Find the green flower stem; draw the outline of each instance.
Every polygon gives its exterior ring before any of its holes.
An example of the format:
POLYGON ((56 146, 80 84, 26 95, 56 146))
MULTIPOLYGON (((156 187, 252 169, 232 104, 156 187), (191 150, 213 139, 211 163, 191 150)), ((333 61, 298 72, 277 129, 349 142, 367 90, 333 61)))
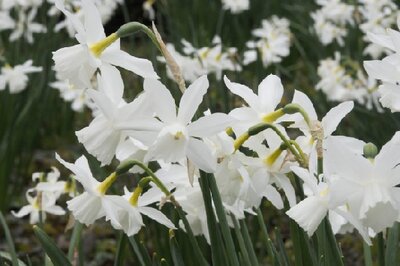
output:
POLYGON ((162 50, 159 44, 155 35, 152 30, 143 24, 142 24, 138 22, 128 22, 120 27, 116 32, 117 36, 120 38, 126 37, 134 34, 139 31, 141 31, 145 33, 151 40, 158 49, 162 52, 162 50))
POLYGON ((303 117, 308 126, 312 125, 311 124, 311 122, 307 113, 299 104, 293 103, 289 103, 289 104, 282 108, 284 113, 287 114, 291 114, 300 113, 303 117))
POLYGON ((168 197, 172 195, 171 193, 165 186, 160 179, 156 176, 152 170, 148 168, 145 164, 139 161, 135 160, 129 160, 122 163, 117 167, 116 172, 117 174, 121 174, 130 170, 132 167, 137 166, 144 170, 149 176, 154 184, 168 197))
POLYGON ((274 124, 266 123, 260 123, 254 126, 253 126, 246 132, 241 136, 238 137, 234 144, 236 150, 249 138, 269 128, 276 132, 286 146, 291 152, 302 167, 306 168, 307 167, 307 163, 304 159, 292 144, 290 140, 286 138, 286 137, 274 124))
POLYGON ((78 245, 80 241, 81 234, 83 229, 83 224, 77 221, 75 221, 75 223, 72 234, 71 239, 69 244, 68 255, 68 259, 71 261, 75 260, 74 259, 74 254, 75 250, 78 245))
POLYGON ((378 234, 377 237, 378 247, 377 245, 378 251, 378 265, 383 266, 385 265, 385 256, 384 258, 385 252, 385 242, 383 237, 383 233, 382 232, 378 234))
POLYGON ((217 215, 219 222, 221 226, 221 230, 224 241, 226 245, 227 251, 229 255, 228 257, 231 261, 231 265, 239 266, 239 261, 237 257, 235 248, 233 240, 227 220, 225 210, 223 206, 222 201, 214 176, 211 174, 206 174, 201 170, 201 178, 207 178, 209 182, 209 186, 212 194, 212 197, 217 215))
POLYGON ((274 252, 273 245, 268 233, 267 228, 265 224, 264 219, 262 212, 260 208, 257 208, 257 218, 259 225, 261 229, 262 234, 262 238, 264 241, 267 248, 267 253, 268 255, 271 259, 271 265, 275 265, 276 254, 274 252))
POLYGON ((373 266, 373 264, 372 259, 370 246, 364 241, 363 240, 363 245, 364 261, 364 265, 367 266, 373 266))

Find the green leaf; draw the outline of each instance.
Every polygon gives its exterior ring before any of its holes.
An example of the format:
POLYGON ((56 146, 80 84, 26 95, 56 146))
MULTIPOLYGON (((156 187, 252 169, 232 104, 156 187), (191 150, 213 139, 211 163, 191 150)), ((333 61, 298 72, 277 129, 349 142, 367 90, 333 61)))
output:
POLYGON ((242 255, 241 265, 244 265, 251 266, 251 265, 247 249, 242 235, 241 234, 238 222, 233 214, 231 214, 232 221, 234 225, 234 229, 237 241, 238 241, 240 250, 240 254, 242 255))
POLYGON ((3 228, 7 243, 9 249, 9 253, 11 257, 12 266, 13 265, 18 265, 18 257, 16 253, 14 245, 10 231, 8 227, 5 219, 1 211, 0 212, 0 222, 3 228))
POLYGON ((173 263, 174 266, 184 266, 185 264, 182 257, 181 253, 180 248, 176 240, 173 230, 170 230, 169 245, 173 263))
POLYGON ((75 249, 80 241, 80 239, 83 227, 83 224, 82 224, 77 221, 75 221, 75 223, 72 234, 71 239, 69 244, 68 255, 68 259, 71 261, 73 261, 75 249))
POLYGON ((248 251, 250 260, 252 265, 259 265, 259 263, 254 249, 253 242, 250 237, 245 219, 241 219, 243 220, 240 220, 240 226, 243 237, 248 251))
POLYGON ((231 264, 235 266, 239 266, 239 263, 236 252, 235 247, 230 230, 227 220, 225 210, 223 206, 220 194, 213 174, 207 174, 201 171, 202 178, 207 178, 212 193, 212 197, 217 215, 220 225, 222 234, 226 247, 228 258, 231 264))
POLYGON ((115 266, 119 266, 124 264, 125 251, 125 247, 127 242, 127 238, 125 234, 121 231, 119 235, 118 245, 117 247, 116 256, 114 264, 115 266))
POLYGON ((393 265, 397 265, 398 263, 398 255, 397 257, 398 252, 399 232, 399 223, 396 222, 393 227, 388 230, 388 234, 386 243, 385 258, 385 265, 388 266, 393 265))
MULTIPOLYGON (((6 252, 0 251, 0 263, 2 265, 1 263, 3 263, 2 259, 8 260, 8 261, 12 262, 12 258, 11 254, 6 252)), ((26 266, 26 264, 22 261, 18 259, 17 260, 17 264, 11 264, 13 265, 22 266, 26 266)), ((6 265, 8 264, 3 264, 6 265)))
POLYGON ((71 263, 62 251, 58 248, 53 240, 41 229, 37 226, 36 225, 32 227, 37 238, 41 244, 46 253, 49 257, 52 262, 55 266, 66 266, 71 265, 71 263))
POLYGON ((145 266, 151 265, 151 262, 146 249, 145 251, 145 248, 143 252, 143 248, 141 248, 137 242, 134 236, 130 236, 128 239, 131 246, 136 256, 139 261, 140 265, 145 266), (146 253, 143 253, 144 252, 146 253))

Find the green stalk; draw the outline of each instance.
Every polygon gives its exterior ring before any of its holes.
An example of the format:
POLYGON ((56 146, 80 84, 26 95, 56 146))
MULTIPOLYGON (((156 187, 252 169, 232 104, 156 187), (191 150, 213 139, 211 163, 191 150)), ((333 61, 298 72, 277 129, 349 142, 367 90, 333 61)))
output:
MULTIPOLYGON (((250 266, 252 265, 250 261, 249 255, 247 250, 246 245, 240 231, 238 222, 233 214, 231 214, 231 216, 234 226, 234 231, 238 242, 242 257, 242 260, 241 265, 245 265, 250 266)), ((256 263, 255 265, 257 265, 256 263)))
POLYGON ((397 264, 398 258, 398 251, 399 231, 399 223, 396 222, 393 226, 393 227, 389 229, 386 243, 385 264, 386 266, 395 265, 397 264))
POLYGON ((72 234, 71 239, 69 244, 68 255, 68 259, 71 261, 73 261, 74 257, 74 252, 77 245, 80 241, 82 230, 84 225, 77 221, 75 221, 75 223, 72 234))
POLYGON ((224 257, 226 253, 225 248, 223 241, 219 241, 221 240, 220 232, 217 221, 212 204, 212 200, 211 197, 207 178, 200 178, 199 181, 201 188, 202 193, 205 206, 207 221, 207 226, 208 226, 211 245, 211 251, 212 261, 213 265, 221 265, 228 259, 224 257))
POLYGON ((12 265, 18 265, 18 257, 16 253, 15 248, 10 231, 7 225, 5 218, 0 210, 0 222, 3 228, 5 236, 11 257, 12 265))
POLYGON ((378 247, 377 245, 378 251, 378 265, 383 266, 385 265, 385 256, 384 258, 385 252, 385 244, 383 236, 383 232, 382 232, 377 235, 378 247))
POLYGON ((245 243, 248 250, 250 260, 252 265, 259 265, 259 263, 256 255, 255 252, 252 240, 251 239, 248 230, 246 222, 243 218, 242 220, 239 221, 240 225, 240 227, 245 243))
POLYGON ((201 171, 202 178, 206 178, 209 182, 211 192, 218 219, 220 224, 223 238, 227 249, 228 257, 232 265, 239 266, 239 262, 237 256, 234 244, 228 223, 226 217, 226 215, 219 192, 214 176, 211 174, 208 175, 201 171))
POLYGON ((122 232, 120 232, 119 237, 117 249, 116 254, 115 263, 114 261, 114 266, 119 266, 124 265, 125 250, 126 242, 127 244, 127 239, 126 235, 122 232))
POLYGON ((162 52, 162 50, 159 44, 155 35, 152 30, 143 24, 142 24, 138 22, 128 22, 120 27, 116 32, 117 36, 120 38, 126 37, 131 35, 139 31, 141 31, 145 33, 151 40, 156 47, 162 52))
POLYGON ((364 265, 367 266, 373 266, 373 264, 372 259, 370 246, 364 241, 363 240, 363 245, 364 261, 364 265))
POLYGON ((275 265, 275 258, 276 254, 273 251, 272 242, 269 236, 266 225, 265 226, 264 218, 262 212, 260 208, 257 208, 257 218, 262 234, 262 238, 266 247, 267 247, 267 252, 268 256, 270 256, 272 263, 272 265, 275 265))

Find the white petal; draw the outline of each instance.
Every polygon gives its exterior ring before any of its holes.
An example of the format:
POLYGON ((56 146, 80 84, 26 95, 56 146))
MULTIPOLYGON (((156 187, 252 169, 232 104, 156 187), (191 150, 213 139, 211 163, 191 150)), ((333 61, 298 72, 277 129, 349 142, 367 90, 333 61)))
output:
POLYGON ((231 82, 225 75, 224 77, 224 81, 228 89, 233 93, 239 96, 245 100, 251 108, 256 110, 259 111, 261 107, 257 96, 251 89, 244 85, 237 83, 231 82))
POLYGON ((158 76, 154 70, 152 63, 149 60, 135 57, 121 50, 117 49, 106 49, 101 55, 101 60, 110 64, 121 67, 139 75, 145 78, 153 78, 157 80, 158 76))
POLYGON ((112 102, 110 98, 108 98, 105 94, 100 92, 93 89, 88 89, 87 92, 88 96, 93 100, 96 105, 104 115, 105 116, 110 120, 113 120, 114 118, 116 107, 115 103, 112 102))
POLYGON ((157 116, 164 122, 171 123, 176 121, 176 106, 175 101, 171 93, 159 80, 153 79, 145 79, 143 86, 148 98, 152 103, 157 116))
POLYGON ((99 85, 99 90, 103 92, 113 103, 117 105, 121 102, 123 94, 124 88, 123 80, 119 71, 117 68, 112 66, 108 64, 102 64, 100 68, 101 74, 100 79, 98 79, 99 85))
POLYGON ((202 141, 194 138, 190 138, 189 143, 187 150, 187 157, 198 167, 202 170, 206 172, 211 173, 215 172, 217 164, 216 158, 214 158, 210 150, 206 144, 202 141))
POLYGON ((380 60, 372 60, 368 61, 364 61, 364 67, 369 76, 380 80, 390 82, 397 81, 399 78, 399 71, 391 64, 387 62, 380 60))
POLYGON ((179 104, 178 116, 178 120, 183 124, 187 124, 191 121, 199 106, 203 100, 203 97, 206 93, 209 87, 209 83, 206 75, 199 78, 192 83, 183 94, 179 104))
POLYGON ((161 224, 162 224, 171 229, 176 229, 176 228, 172 222, 161 212, 153 208, 147 207, 141 206, 143 207, 138 207, 140 212, 145 215, 161 224))
POLYGON ((283 93, 283 87, 281 81, 279 77, 275 75, 269 75, 259 84, 258 89, 258 95, 262 106, 263 112, 268 113, 269 113, 275 110, 276 106, 280 103, 283 93))
POLYGON ((265 188, 265 193, 262 195, 266 198, 278 209, 283 209, 284 205, 281 196, 277 190, 276 189, 276 188, 271 185, 267 185, 265 188))
POLYGON ((91 190, 99 184, 99 182, 94 178, 92 174, 87 160, 85 156, 82 155, 81 157, 76 160, 74 164, 69 163, 65 161, 56 153, 56 159, 67 168, 70 170, 75 174, 74 178, 84 186, 85 190, 91 190))
POLYGON ((99 11, 92 1, 92 0, 81 1, 81 3, 84 16, 84 24, 86 32, 87 41, 88 43, 92 43, 100 40, 105 37, 105 35, 99 11))
POLYGON ((223 113, 215 113, 210 115, 204 116, 195 121, 188 125, 189 135, 202 138, 214 135, 223 131, 227 128, 232 125, 235 120, 231 117, 223 113))
POLYGON ((326 137, 330 135, 334 132, 341 121, 353 108, 355 104, 351 101, 347 101, 340 104, 330 110, 321 121, 323 127, 324 133, 324 137, 326 137))
POLYGON ((322 204, 318 198, 312 196, 305 199, 293 207, 289 209, 286 213, 289 217, 296 221, 299 225, 301 227, 307 232, 308 236, 312 236, 327 213, 328 211, 327 207, 322 204))
POLYGON ((88 226, 94 223, 94 221, 104 216, 105 214, 101 202, 101 198, 90 194, 88 192, 84 192, 84 193, 78 196, 67 202, 68 208, 74 215, 75 219, 88 226))
POLYGON ((56 205, 52 205, 54 206, 47 207, 43 210, 54 215, 64 215, 66 213, 64 209, 59 206, 56 205))
POLYGON ((20 218, 29 214, 33 211, 34 211, 34 209, 32 205, 25 205, 27 206, 23 206, 18 212, 11 211, 11 212, 15 217, 20 218))

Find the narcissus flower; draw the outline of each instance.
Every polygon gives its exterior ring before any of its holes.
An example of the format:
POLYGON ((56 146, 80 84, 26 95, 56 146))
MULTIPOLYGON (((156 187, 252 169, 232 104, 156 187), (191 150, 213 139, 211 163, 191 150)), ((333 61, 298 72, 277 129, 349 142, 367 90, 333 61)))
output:
POLYGON ((175 101, 170 92, 161 82, 153 79, 146 79, 144 83, 144 89, 148 96, 153 101, 156 116, 160 119, 162 126, 154 143, 150 146, 147 154, 144 160, 156 160, 160 159, 166 162, 177 162, 187 157, 190 160, 198 167, 203 170, 209 172, 214 172, 216 165, 216 158, 213 157, 210 150, 204 142, 198 138, 208 137, 223 131, 233 123, 234 119, 223 113, 216 113, 204 116, 193 122, 191 122, 209 86, 208 80, 206 76, 202 76, 190 85, 183 95, 180 101, 178 111, 176 109, 175 101))
POLYGON ((9 65, 5 65, 1 70, 0 79, 0 91, 5 89, 8 84, 10 93, 15 94, 13 93, 18 93, 26 89, 29 80, 27 74, 38 72, 42 71, 42 67, 38 67, 32 66, 33 62, 31 59, 21 65, 17 65, 13 67, 9 65))
POLYGON ((98 68, 104 64, 109 64, 121 67, 147 78, 158 78, 150 61, 146 59, 137 58, 128 54, 120 49, 119 37, 114 33, 106 38, 99 11, 91 0, 86 0, 81 2, 83 11, 84 23, 75 15, 66 10, 61 0, 57 0, 56 5, 71 21, 74 26, 77 33, 75 36, 79 44, 69 47, 62 48, 53 53, 53 59, 55 63, 55 68, 61 79, 66 79, 76 86, 81 87, 90 87, 90 80, 98 68))

